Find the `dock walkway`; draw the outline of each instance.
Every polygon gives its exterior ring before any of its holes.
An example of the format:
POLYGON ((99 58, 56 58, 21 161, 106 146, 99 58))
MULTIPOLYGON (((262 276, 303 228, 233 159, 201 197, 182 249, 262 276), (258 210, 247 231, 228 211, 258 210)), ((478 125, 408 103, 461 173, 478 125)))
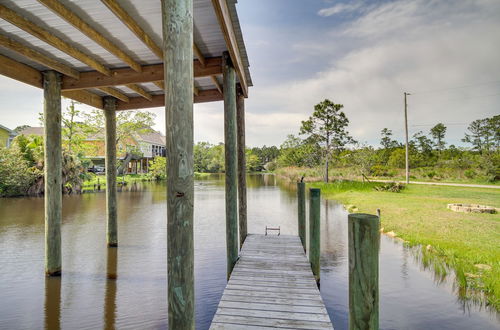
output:
POLYGON ((236 264, 222 297, 211 325, 210 329, 257 329, 261 328, 298 329, 334 329, 316 284, 312 271, 301 244, 300 238, 296 236, 256 235, 248 235, 241 250, 240 258, 236 264))

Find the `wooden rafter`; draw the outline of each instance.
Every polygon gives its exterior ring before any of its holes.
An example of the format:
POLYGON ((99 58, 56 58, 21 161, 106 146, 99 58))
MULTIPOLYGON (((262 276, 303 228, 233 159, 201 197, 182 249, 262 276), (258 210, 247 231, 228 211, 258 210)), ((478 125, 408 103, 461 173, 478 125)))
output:
POLYGON ((248 98, 248 85, 244 68, 243 63, 241 58, 237 41, 234 30, 228 6, 226 0, 211 0, 215 11, 222 31, 225 39, 228 50, 239 79, 242 89, 244 96, 248 98))
MULTIPOLYGON (((43 88, 43 81, 41 72, 27 65, 11 59, 0 54, 0 74, 38 88, 43 88)), ((99 95, 83 90, 77 91, 63 91, 62 95, 93 107, 102 109, 103 107, 102 99, 99 95)))
POLYGON ((221 85, 218 80, 217 77, 218 76, 213 75, 210 77, 212 81, 216 87, 218 91, 222 94, 223 92, 221 85))
POLYGON ((146 99, 150 101, 152 100, 152 95, 143 88, 141 86, 134 84, 127 84, 126 87, 132 90, 146 99))
POLYGON ((127 64, 133 69, 138 72, 141 72, 141 65, 123 51, 117 46, 107 39, 100 33, 87 23, 57 0, 37 0, 41 3, 86 35, 91 39, 127 64))
POLYGON ((78 71, 51 58, 18 42, 6 36, 0 34, 0 45, 24 56, 36 62, 73 78, 74 79, 78 80, 80 76, 78 71))
POLYGON ((195 55, 200 62, 203 67, 206 65, 205 60, 205 58, 199 48, 194 42, 193 44, 193 51, 195 55))
POLYGON ((165 86, 163 81, 156 81, 152 83, 156 84, 155 85, 163 91, 165 90, 165 86))
MULTIPOLYGON (((125 85, 133 83, 144 83, 149 82, 162 81, 164 77, 164 71, 163 64, 156 64, 154 65, 147 65, 142 67, 142 72, 137 72, 129 68, 113 69, 111 76, 107 76, 95 71, 85 72, 81 72, 79 80, 68 77, 63 77, 62 90, 72 90, 94 88, 114 86, 125 85)), ((217 75, 222 73, 221 58, 207 58, 205 67, 203 68, 198 60, 194 60, 193 67, 194 77, 205 77, 213 75, 217 75)))
POLYGON ((129 102, 129 97, 120 91, 114 88, 110 87, 101 87, 103 88, 98 88, 105 93, 118 99, 124 102, 129 102))
MULTIPOLYGON (((165 104, 165 95, 153 95, 151 101, 146 100, 142 97, 130 97, 130 101, 128 103, 120 101, 117 102, 117 110, 133 110, 146 108, 157 107, 163 107, 165 104)), ((199 94, 194 96, 194 103, 201 103, 208 102, 219 101, 223 100, 223 96, 215 89, 211 90, 207 90, 199 91, 199 94)))
POLYGON ((7 7, 0 5, 0 18, 4 19, 12 24, 52 46, 66 53, 76 59, 96 70, 106 75, 112 74, 108 68, 95 59, 79 50, 56 36, 52 33, 42 28, 38 25, 26 19, 7 7))
POLYGON ((101 0, 131 31, 157 56, 161 59, 163 58, 163 54, 162 50, 134 19, 128 14, 126 10, 119 5, 116 0, 101 0))

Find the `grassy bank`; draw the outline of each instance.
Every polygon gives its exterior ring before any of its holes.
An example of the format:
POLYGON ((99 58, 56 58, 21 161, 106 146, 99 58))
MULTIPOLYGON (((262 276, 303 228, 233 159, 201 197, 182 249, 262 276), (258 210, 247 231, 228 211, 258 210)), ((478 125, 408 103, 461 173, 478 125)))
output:
MULTIPOLYGON (((471 177, 470 171, 446 168, 418 168, 411 170, 410 177, 411 181, 473 184, 494 185, 500 185, 500 181, 492 182, 481 176, 471 177)), ((284 167, 276 169, 275 174, 280 178, 291 182, 295 182, 303 176, 306 182, 322 181, 324 177, 324 167, 309 168, 303 167, 284 167)), ((349 167, 331 167, 329 173, 330 180, 343 180, 362 181, 361 171, 354 166, 349 167)), ((405 181, 405 170, 392 168, 388 170, 379 170, 367 176, 370 179, 405 181)))
POLYGON ((422 245, 421 257, 424 265, 431 265, 439 276, 445 276, 447 272, 454 270, 461 298, 483 301, 500 312, 500 214, 456 213, 445 208, 448 203, 473 203, 500 207, 500 192, 492 189, 409 185, 401 193, 381 192, 373 190, 374 183, 349 182, 331 183, 332 184, 312 183, 311 186, 322 188, 322 193, 325 198, 338 200, 344 204, 356 205, 358 212, 375 214, 377 208, 381 209, 381 221, 384 232, 391 232, 411 245, 422 245))

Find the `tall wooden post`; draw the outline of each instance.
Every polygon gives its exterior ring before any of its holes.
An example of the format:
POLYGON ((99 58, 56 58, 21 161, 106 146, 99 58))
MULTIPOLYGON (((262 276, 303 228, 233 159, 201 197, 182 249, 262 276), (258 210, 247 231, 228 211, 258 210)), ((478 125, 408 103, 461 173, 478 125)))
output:
POLYGON ((115 247, 118 245, 117 230, 117 196, 116 179, 117 175, 116 160, 116 99, 112 97, 105 97, 104 100, 105 128, 105 144, 106 150, 105 155, 106 177, 106 201, 107 211, 106 215, 107 219, 107 243, 109 247, 115 247))
POLYGON ((309 234, 309 259, 313 273, 318 284, 320 281, 320 189, 316 188, 310 188, 310 201, 309 208, 310 212, 309 217, 309 234))
POLYGON ((229 279, 231 273, 238 258, 238 208, 237 185, 237 139, 236 116, 236 88, 235 71, 228 52, 224 52, 223 59, 224 122, 225 152, 225 191, 226 225, 227 264, 227 278, 229 279))
POLYGON ((247 235, 247 212, 246 179, 246 156, 245 133, 245 99, 243 94, 239 93, 237 97, 237 131, 238 157, 238 196, 239 226, 240 250, 247 235))
POLYGON ((379 216, 359 213, 348 214, 348 234, 349 256, 349 329, 370 329, 368 330, 378 329, 379 323, 379 297, 378 278, 379 274, 378 270, 380 237, 379 230, 379 216))
POLYGON ((405 129, 405 173, 406 183, 409 184, 409 150, 408 133, 408 129, 407 108, 407 95, 411 95, 409 93, 405 92, 404 93, 404 109, 405 129))
POLYGON ((305 182, 297 182, 297 192, 298 214, 298 233, 302 243, 305 252, 306 250, 306 210, 305 182))
POLYGON ((167 264, 168 286, 168 328, 173 329, 195 329, 194 294, 194 258, 193 223, 194 188, 193 153, 193 0, 161 0, 162 6, 163 40, 165 93, 166 137, 166 147, 168 151, 167 182, 167 264))
POLYGON ((104 314, 104 329, 115 329, 116 311, 116 297, 117 285, 116 281, 117 277, 118 252, 117 249, 108 249, 107 254, 107 266, 106 264, 107 280, 105 286, 104 314))
POLYGON ((45 271, 48 276, 59 276, 61 273, 61 224, 62 202, 62 157, 61 134, 61 75, 54 71, 48 71, 43 73, 44 101, 44 125, 45 129, 44 140, 44 170, 45 178, 44 182, 45 190, 44 207, 45 205, 45 271))

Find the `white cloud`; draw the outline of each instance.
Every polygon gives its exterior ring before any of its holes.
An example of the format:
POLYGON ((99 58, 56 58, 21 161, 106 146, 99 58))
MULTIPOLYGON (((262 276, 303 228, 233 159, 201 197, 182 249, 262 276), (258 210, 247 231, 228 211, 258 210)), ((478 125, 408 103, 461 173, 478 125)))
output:
POLYGON ((332 7, 324 8, 318 11, 318 15, 323 17, 327 17, 342 13, 343 12, 350 12, 354 11, 358 9, 362 6, 362 2, 352 2, 348 3, 340 3, 333 6, 332 7))
MULTIPOLYGON (((500 97, 481 97, 481 95, 498 94, 499 85, 484 85, 477 88, 460 89, 441 93, 418 94, 419 91, 439 90, 444 88, 498 80, 500 69, 498 58, 500 51, 500 19, 492 12, 500 12, 500 3, 489 1, 449 1, 406 0, 387 3, 375 8, 338 30, 331 32, 332 42, 323 46, 323 56, 334 56, 343 46, 343 42, 349 42, 352 49, 333 62, 328 67, 309 78, 271 86, 255 87, 248 102, 250 109, 259 109, 263 118, 273 118, 276 113, 294 114, 296 123, 278 120, 273 127, 282 131, 297 132, 301 120, 310 115, 313 105, 326 98, 332 98, 334 102, 343 103, 345 111, 351 121, 350 130, 357 140, 378 144, 380 130, 385 127, 391 128, 402 140, 403 114, 403 91, 415 92, 409 99, 410 132, 422 129, 427 132, 430 127, 412 126, 417 124, 456 123, 469 123, 473 120, 497 114, 500 97)), ((457 144, 463 135, 467 125, 448 127, 448 141, 457 144)), ((296 52, 302 47, 295 47, 296 52)), ((275 137, 274 143, 279 144, 275 137)))

